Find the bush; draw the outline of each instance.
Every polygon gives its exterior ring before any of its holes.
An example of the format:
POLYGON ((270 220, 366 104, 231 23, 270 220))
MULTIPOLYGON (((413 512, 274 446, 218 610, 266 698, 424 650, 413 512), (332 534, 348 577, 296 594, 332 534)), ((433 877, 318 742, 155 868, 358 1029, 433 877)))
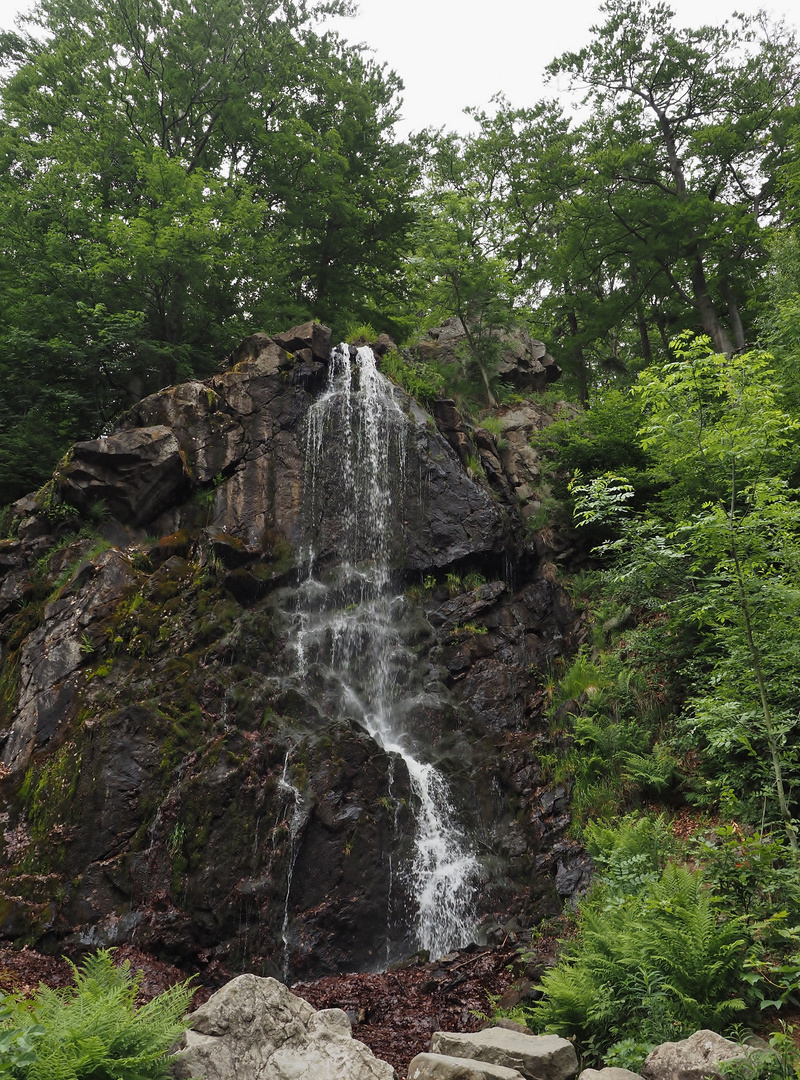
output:
POLYGON ((700 1028, 726 1030, 746 1003, 731 990, 742 986, 750 939, 739 916, 720 923, 712 895, 703 885, 701 875, 670 863, 658 879, 636 894, 622 897, 605 893, 584 907, 577 937, 556 967, 546 973, 541 983, 544 999, 533 1008, 529 1023, 534 1029, 574 1037, 586 1056, 600 1060, 611 1046, 629 1038, 648 1044, 683 1038, 700 1028))
POLYGON ((583 836, 588 851, 592 857, 601 882, 613 891, 629 894, 639 893, 645 885, 657 881, 665 866, 667 857, 675 842, 662 817, 651 818, 630 814, 613 827, 593 822, 586 823, 583 836))
POLYGON ((141 1007, 136 1006, 142 973, 132 974, 128 960, 116 968, 110 950, 102 950, 85 960, 80 969, 73 966, 75 986, 60 991, 41 986, 32 1001, 11 994, 0 1002, 0 1048, 6 1048, 0 1067, 0 1075, 20 1080, 165 1080, 169 1076, 166 1053, 186 1026, 183 1018, 194 991, 185 983, 174 986, 141 1007))
POLYGON ((381 358, 380 365, 381 372, 398 384, 417 400, 427 405, 440 396, 444 388, 445 380, 441 372, 436 368, 422 361, 407 360, 398 350, 390 350, 381 358))

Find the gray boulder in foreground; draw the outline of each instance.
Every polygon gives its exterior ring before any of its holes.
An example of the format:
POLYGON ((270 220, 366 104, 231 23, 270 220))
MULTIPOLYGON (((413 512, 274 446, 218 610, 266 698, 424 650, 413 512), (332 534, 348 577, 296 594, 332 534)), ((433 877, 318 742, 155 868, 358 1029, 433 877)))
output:
POLYGON ((376 1058, 364 1044, 352 1038, 349 1019, 341 1009, 316 1010, 304 1000, 294 995, 278 980, 245 974, 232 980, 190 1016, 192 1026, 182 1037, 179 1047, 181 1052, 171 1065, 172 1076, 177 1080, 201 1077, 205 1080, 395 1080, 395 1072, 391 1065, 376 1058))
POLYGON ((448 1056, 435 1053, 423 1053, 416 1056, 409 1065, 408 1080, 525 1080, 517 1070, 479 1060, 448 1056))
POLYGON ((627 1069, 618 1067, 605 1067, 599 1070, 590 1068, 583 1070, 579 1075, 578 1080, 643 1080, 639 1074, 627 1069))
POLYGON ((664 1043, 656 1047, 648 1056, 642 1068, 642 1076, 647 1080, 703 1080, 708 1077, 722 1079, 722 1075, 716 1067, 718 1063, 739 1059, 746 1059, 762 1052, 733 1042, 710 1030, 701 1030, 682 1041, 664 1043))
POLYGON ((515 1070, 526 1080, 569 1080, 577 1074, 578 1064, 576 1053, 572 1043, 556 1035, 528 1035, 498 1027, 492 1027, 473 1033, 435 1032, 432 1038, 431 1049, 433 1054, 449 1055, 458 1058, 475 1059, 515 1070))

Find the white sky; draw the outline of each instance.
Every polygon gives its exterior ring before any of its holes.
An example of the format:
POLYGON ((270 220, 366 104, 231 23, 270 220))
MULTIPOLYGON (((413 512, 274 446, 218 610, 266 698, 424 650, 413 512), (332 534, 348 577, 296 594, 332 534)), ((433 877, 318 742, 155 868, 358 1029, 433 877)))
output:
MULTIPOLYGON (((589 40, 589 26, 602 20, 598 14, 599 0, 385 0, 359 0, 360 14, 352 20, 336 20, 336 26, 348 40, 369 44, 379 61, 385 61, 399 73, 405 84, 403 122, 397 130, 400 137, 427 126, 469 130, 469 123, 462 110, 469 105, 485 106, 496 92, 503 92, 514 106, 527 106, 559 89, 543 82, 543 68, 561 52, 578 49, 589 40)), ((752 14, 763 7, 791 22, 797 21, 787 14, 788 0, 670 0, 680 22, 689 25, 722 23, 734 9, 752 14)), ((11 28, 16 12, 30 5, 26 0, 0 0, 0 28, 11 28)))

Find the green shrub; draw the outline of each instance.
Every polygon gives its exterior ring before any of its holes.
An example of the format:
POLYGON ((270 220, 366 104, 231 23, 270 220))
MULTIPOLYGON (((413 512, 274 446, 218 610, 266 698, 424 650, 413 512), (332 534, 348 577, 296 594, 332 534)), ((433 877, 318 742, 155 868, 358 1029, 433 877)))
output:
POLYGON ((428 404, 441 395, 445 384, 445 378, 438 369, 422 361, 407 360, 398 350, 390 350, 380 360, 380 371, 401 386, 414 398, 424 404, 428 404))
POLYGON ((367 322, 359 322, 355 321, 347 324, 344 331, 344 340, 349 343, 352 343, 362 339, 368 342, 374 342, 378 335, 373 325, 367 322))
POLYGON ((729 909, 744 912, 756 918, 766 918, 780 909, 786 909, 791 919, 800 921, 800 897, 797 890, 797 879, 785 838, 780 835, 766 835, 756 831, 749 833, 737 825, 723 825, 693 840, 693 855, 702 863, 706 880, 713 885, 723 904, 729 909))
POLYGON ((597 664, 590 660, 585 650, 581 650, 576 656, 554 690, 553 703, 557 706, 578 698, 585 694, 591 697, 600 689, 604 682, 603 673, 597 664))
POLYGON ((5 997, 0 1015, 0 1049, 8 1042, 10 1047, 0 1066, 0 1077, 5 1073, 16 1080, 165 1080, 169 1076, 166 1053, 186 1026, 183 1017, 194 991, 185 983, 174 986, 138 1009, 136 1003, 142 973, 132 974, 128 960, 116 968, 110 950, 102 950, 86 959, 79 969, 73 966, 75 986, 58 991, 41 986, 31 1002, 18 996, 5 997))
POLYGON ((14 1020, 15 1010, 5 1003, 6 998, 0 996, 0 1078, 25 1075, 25 1071, 36 1059, 35 1043, 40 1036, 44 1034, 44 1028, 26 1022, 19 1026, 19 1020, 14 1020))
POLYGON ((669 863, 659 878, 636 894, 585 905, 577 937, 556 967, 546 973, 540 985, 545 997, 533 1009, 528 1023, 536 1029, 575 1038, 586 1055, 600 1060, 612 1045, 628 1038, 654 1043, 685 1037, 699 1028, 728 1030, 736 1015, 745 1008, 745 1001, 735 990, 742 986, 750 940, 739 916, 720 923, 712 895, 704 887, 700 874, 669 863))
POLYGON ((584 830, 584 840, 588 851, 592 857, 600 880, 614 891, 630 894, 638 893, 646 885, 657 881, 665 866, 667 858, 674 845, 672 836, 661 815, 655 818, 631 814, 621 820, 613 827, 594 822, 587 823, 584 830))
POLYGON ((628 1037, 612 1045, 604 1054, 604 1063, 606 1067, 622 1068, 637 1073, 641 1072, 641 1068, 650 1052, 655 1048, 655 1043, 643 1041, 634 1037, 628 1037))
POLYGON ((499 417, 492 415, 487 415, 477 421, 475 426, 486 431, 490 434, 495 437, 502 435, 503 427, 502 422, 499 417))

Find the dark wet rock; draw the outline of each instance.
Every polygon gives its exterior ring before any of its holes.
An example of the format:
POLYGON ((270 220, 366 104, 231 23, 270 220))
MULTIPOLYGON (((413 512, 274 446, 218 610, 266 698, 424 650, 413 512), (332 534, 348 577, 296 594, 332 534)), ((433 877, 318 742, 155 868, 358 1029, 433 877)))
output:
POLYGON ((440 398, 433 403, 433 414, 437 427, 440 432, 457 455, 462 465, 466 468, 470 458, 476 459, 476 450, 460 414, 456 408, 454 400, 450 399, 440 398))
POLYGON ((480 586, 472 591, 453 598, 431 613, 429 619, 433 625, 445 625, 449 627, 472 620, 494 604, 499 597, 508 589, 503 581, 496 581, 480 586))
POLYGON ((145 525, 180 497, 187 485, 187 477, 178 443, 172 430, 160 425, 121 432, 94 440, 75 444, 67 462, 58 469, 56 484, 62 500, 85 512, 98 503, 105 504, 110 512, 121 521, 135 525, 145 525))
POLYGON ((233 570, 250 563, 259 556, 259 552, 250 549, 237 537, 228 534, 225 530, 215 526, 211 526, 204 530, 213 554, 227 568, 233 570))
POLYGON ((10 612, 18 611, 33 595, 33 586, 29 575, 24 570, 18 573, 10 573, 5 575, 0 585, 0 620, 10 612))
POLYGON ((560 897, 569 898, 578 897, 584 894, 592 883, 594 876, 594 865, 591 857, 580 851, 569 853, 558 859, 556 877, 556 889, 560 897))
MULTIPOLYGON (((248 338, 220 375, 160 391, 134 406, 107 439, 78 444, 55 478, 54 514, 33 498, 17 502, 18 535, 0 544, 0 845, 0 934, 60 951, 106 944, 146 947, 180 964, 284 976, 287 970, 310 977, 351 967, 375 968, 416 948, 408 935, 415 908, 404 872, 410 852, 410 786, 404 766, 376 746, 351 711, 343 710, 312 663, 300 680, 288 628, 299 555, 312 534, 320 577, 330 572, 347 505, 329 483, 324 525, 315 532, 303 511, 305 417, 326 372, 328 331, 310 324, 277 336, 248 338), (63 504, 87 509, 100 500, 110 515, 101 525, 72 521, 63 504)), ((474 476, 428 414, 397 387, 394 398, 406 419, 405 485, 392 538, 398 617, 417 666, 409 677, 406 728, 447 776, 460 815, 492 870, 480 892, 481 915, 501 927, 513 918, 524 927, 557 909, 557 853, 570 818, 563 794, 550 795, 535 762, 547 730, 542 676, 552 661, 577 647, 581 631, 566 597, 545 564, 520 563, 518 511, 474 476), (480 571, 493 580, 449 599, 443 586, 448 572, 480 571)))
POLYGON ((5 540, 0 540, 0 576, 17 565, 21 549, 21 544, 19 539, 9 539, 5 540))
POLYGON ((305 349, 310 349, 312 360, 327 365, 331 349, 331 330, 319 323, 309 322, 299 326, 295 327, 282 334, 275 335, 273 339, 279 346, 289 352, 294 352, 305 349))
POLYGON ((376 339, 372 346, 375 356, 379 358, 384 356, 388 352, 396 348, 395 344, 391 337, 385 333, 381 333, 376 339))
POLYGON ((29 633, 19 651, 18 664, 18 686, 15 706, 6 729, 0 736, 0 758, 7 769, 17 773, 25 771, 33 753, 61 737, 77 714, 82 664, 95 647, 94 636, 133 579, 128 560, 113 548, 85 561, 78 561, 71 571, 65 592, 44 606, 41 623, 29 633))

